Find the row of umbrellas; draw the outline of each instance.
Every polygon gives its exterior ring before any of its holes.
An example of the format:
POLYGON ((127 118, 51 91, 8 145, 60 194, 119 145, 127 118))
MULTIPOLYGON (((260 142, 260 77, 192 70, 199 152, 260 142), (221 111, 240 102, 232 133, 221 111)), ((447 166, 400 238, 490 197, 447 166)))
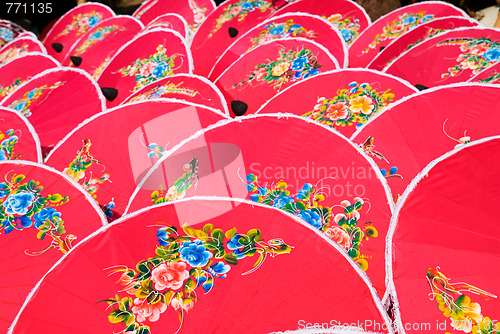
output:
POLYGON ((313 333, 496 333, 498 238, 498 175, 495 151, 499 151, 497 66, 500 55, 500 31, 482 26, 457 7, 435 0, 399 8, 372 23, 363 8, 350 0, 318 1, 229 0, 218 6, 207 0, 146 0, 132 16, 118 15, 102 4, 88 3, 76 7, 58 20, 42 40, 7 21, 0 22, 0 238, 2 251, 0 329, 12 333, 122 332, 127 333, 277 333, 282 332, 313 333))

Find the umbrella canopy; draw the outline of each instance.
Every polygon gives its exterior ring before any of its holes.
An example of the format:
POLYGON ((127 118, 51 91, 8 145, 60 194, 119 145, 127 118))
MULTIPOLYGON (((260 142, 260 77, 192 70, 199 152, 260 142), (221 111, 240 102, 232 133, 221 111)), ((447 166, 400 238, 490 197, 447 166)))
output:
POLYGON ((478 26, 479 22, 470 18, 459 16, 450 16, 436 19, 422 24, 403 34, 395 39, 376 55, 366 67, 377 70, 382 70, 401 54, 418 44, 434 36, 443 32, 461 27, 467 27, 478 26))
POLYGON ((380 295, 384 293, 384 238, 391 213, 390 197, 383 178, 373 162, 364 155, 361 149, 330 129, 294 115, 269 115, 248 116, 218 123, 196 134, 171 151, 166 153, 147 173, 138 186, 130 201, 127 212, 131 212, 152 204, 193 196, 226 196, 249 199, 285 210, 295 214, 337 242, 367 273, 380 295))
POLYGON ((338 31, 325 19, 313 15, 302 13, 288 13, 280 16, 272 17, 253 28, 239 38, 230 46, 229 46, 219 58, 209 73, 209 78, 216 79, 226 69, 244 53, 256 47, 272 40, 290 37, 300 37, 312 40, 324 46, 338 60, 340 67, 347 67, 347 48, 345 43, 338 31))
POLYGON ((497 333, 500 325, 496 319, 500 305, 498 280, 499 274, 499 226, 500 206, 496 205, 500 200, 498 175, 500 171, 497 154, 500 150, 500 136, 480 140, 458 148, 440 157, 427 166, 413 181, 403 196, 391 221, 391 230, 388 240, 387 265, 389 290, 396 305, 396 325, 399 333, 452 333, 497 333), (491 205, 484 205, 486 200, 491 205))
POLYGON ((264 103, 278 92, 302 80, 323 72, 339 68, 338 62, 325 47, 311 40, 300 38, 285 38, 268 42, 251 50, 244 54, 216 79, 215 83, 225 96, 231 116, 241 116, 245 114, 253 114, 264 103))
POLYGON ((500 102, 497 97, 500 92, 500 87, 493 85, 469 83, 471 84, 457 84, 433 88, 410 96, 389 106, 369 121, 352 136, 351 140, 364 147, 366 151, 374 157, 377 164, 383 170, 394 195, 401 195, 410 182, 427 164, 455 147, 466 144, 471 141, 490 136, 500 134, 498 126, 500 115, 496 112, 500 102))
POLYGON ((68 134, 54 149, 46 159, 46 164, 66 173, 82 185, 103 207, 112 221, 123 213, 131 195, 142 177, 161 156, 180 142, 200 129, 227 117, 219 111, 207 107, 186 102, 164 99, 134 102, 108 110, 85 121, 68 134))
POLYGON ((188 41, 189 35, 188 24, 184 18, 178 14, 174 13, 167 13, 157 17, 146 26, 146 29, 151 29, 157 27, 161 27, 174 30, 178 32, 188 41))
POLYGON ((12 93, 0 101, 0 106, 11 108, 27 117, 36 130, 40 138, 40 142, 45 154, 74 127, 87 118, 104 110, 105 106, 104 98, 94 80, 85 71, 69 68, 53 68, 45 71, 33 77, 21 85, 12 93))
POLYGON ((148 208, 127 216, 101 229, 71 250, 40 282, 26 303, 9 333, 27 333, 37 328, 56 333, 66 333, 74 328, 81 333, 94 333, 96 328, 103 332, 135 331, 145 333, 241 333, 249 330, 253 333, 268 333, 274 330, 300 329, 315 323, 326 323, 331 326, 353 324, 371 332, 377 326, 376 333, 393 333, 389 321, 365 275, 333 242, 293 216, 277 209, 256 204, 249 201, 213 198, 184 200, 148 208), (57 321, 48 318, 39 311, 41 307, 49 307, 57 316, 57 321), (76 308, 81 316, 73 316, 76 308))
POLYGON ((8 20, 0 19, 0 48, 1 48, 6 44, 10 42, 16 38, 20 33, 25 32, 25 29, 17 24, 8 20))
POLYGON ((496 62, 475 75, 468 79, 467 82, 478 82, 483 83, 496 84, 500 83, 500 62, 496 62))
POLYGON ((70 178, 46 166, 26 161, 0 161, 1 188, 0 195, 0 225, 1 251, 0 260, 2 264, 0 271, 0 284, 2 312, 0 319, 0 330, 6 332, 29 292, 50 268, 55 263, 78 242, 105 224, 104 216, 92 199, 70 178))
POLYGON ((60 66, 56 60, 50 56, 39 52, 30 52, 30 53, 16 58, 6 63, 0 64, 0 99, 3 99, 7 95, 12 93, 22 84, 34 76, 48 69, 60 66))
POLYGON ((199 76, 192 74, 175 74, 159 80, 146 86, 130 96, 120 104, 130 103, 135 101, 150 100, 161 98, 172 98, 191 102, 207 106, 219 110, 225 114, 229 115, 225 99, 219 89, 210 81, 204 77, 199 76))
POLYGON ((141 22, 129 16, 123 16, 111 17, 102 21, 98 24, 86 32, 72 47, 68 52, 62 63, 67 66, 75 66, 92 74, 99 66, 104 61, 111 58, 120 48, 125 43, 134 38, 144 27, 141 22))
POLYGON ((35 38, 30 35, 26 35, 15 39, 2 47, 0 51, 0 65, 4 64, 16 58, 32 52, 47 53, 45 47, 35 38))
POLYGON ((107 100, 107 106, 112 107, 118 105, 131 94, 136 92, 151 83, 170 75, 180 73, 192 73, 193 68, 191 54, 184 38, 177 32, 169 29, 161 28, 155 28, 141 34, 126 44, 113 56, 100 75, 98 79, 98 84, 102 87, 107 100))
POLYGON ((23 115, 11 109, 0 107, 0 161, 9 160, 20 160, 31 161, 41 163, 43 162, 42 158, 41 149, 38 136, 33 127, 23 115))
POLYGON ((292 113, 297 115, 304 116, 335 129, 344 135, 350 136, 361 126, 386 106, 416 92, 416 88, 403 80, 380 72, 366 69, 343 69, 323 73, 309 78, 285 89, 274 96, 257 110, 256 113, 292 113))
POLYGON ((285 13, 298 12, 307 13, 319 16, 329 21, 333 26, 337 27, 340 33, 347 45, 352 44, 362 31, 363 31, 371 24, 371 20, 364 8, 353 1, 343 0, 328 1, 316 0, 299 0, 292 2, 276 11, 273 15, 281 15, 285 13))
POLYGON ((361 33, 349 49, 349 63, 351 67, 364 67, 368 65, 377 54, 393 40, 408 31, 422 24, 440 17, 455 16, 461 16, 468 17, 468 15, 460 9, 444 2, 438 1, 427 1, 402 7, 391 12, 381 17, 361 33))
POLYGON ((468 27, 450 30, 421 43, 402 54, 383 70, 387 73, 392 74, 407 80, 414 85, 421 85, 425 87, 430 87, 464 81, 500 60, 500 31, 496 29, 468 27), (429 59, 440 59, 439 62, 430 63, 429 59))

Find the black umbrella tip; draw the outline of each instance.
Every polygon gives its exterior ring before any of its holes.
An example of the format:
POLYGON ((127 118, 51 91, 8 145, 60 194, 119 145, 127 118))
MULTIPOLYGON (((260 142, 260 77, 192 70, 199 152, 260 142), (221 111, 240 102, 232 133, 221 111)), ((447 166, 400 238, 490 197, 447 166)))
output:
POLYGON ((111 102, 116 98, 118 94, 118 90, 114 88, 106 87, 102 87, 101 90, 106 99, 111 102))
POLYGON ((429 87, 419 84, 416 84, 415 87, 420 91, 422 91, 428 89, 429 87))
POLYGON ((82 58, 80 57, 74 56, 70 56, 71 62, 77 67, 79 67, 80 66, 82 62, 82 58))
POLYGON ((64 47, 62 44, 58 43, 52 43, 51 45, 54 50, 58 53, 62 52, 62 51, 64 47))
POLYGON ((233 100, 235 101, 231 101, 231 108, 233 112, 236 116, 243 116, 246 112, 248 110, 248 106, 247 104, 243 102, 238 100, 233 100))
POLYGON ((228 29, 229 36, 232 38, 236 37, 239 33, 239 32, 236 28, 230 27, 228 29))

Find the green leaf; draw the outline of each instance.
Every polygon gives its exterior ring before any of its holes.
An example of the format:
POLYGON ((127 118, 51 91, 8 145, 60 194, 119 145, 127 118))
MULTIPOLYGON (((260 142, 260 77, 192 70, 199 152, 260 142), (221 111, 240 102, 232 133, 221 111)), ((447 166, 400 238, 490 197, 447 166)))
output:
POLYGON ((237 232, 236 228, 233 227, 231 230, 226 231, 225 236, 226 238, 230 240, 231 239, 235 236, 237 232))
POLYGON ((229 264, 233 265, 237 265, 238 263, 238 259, 231 253, 226 253, 226 255, 224 257, 225 261, 229 264))
POLYGON ((108 315, 108 320, 112 323, 118 323, 122 322, 127 326, 134 322, 134 316, 132 312, 128 311, 115 310, 108 315))

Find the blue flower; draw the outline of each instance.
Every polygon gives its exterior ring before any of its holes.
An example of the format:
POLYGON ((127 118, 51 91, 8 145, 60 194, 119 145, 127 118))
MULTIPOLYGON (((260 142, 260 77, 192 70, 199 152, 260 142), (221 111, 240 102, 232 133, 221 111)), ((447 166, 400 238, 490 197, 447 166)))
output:
POLYGON ((169 234, 166 227, 161 227, 163 228, 159 228, 157 231, 156 237, 158 238, 158 242, 159 242, 161 246, 167 246, 171 243, 166 240, 169 238, 169 234))
POLYGON ((16 104, 14 108, 14 110, 18 111, 22 111, 27 107, 27 103, 24 101, 21 102, 16 104))
POLYGON ((14 39, 14 32, 9 29, 1 27, 0 30, 0 38, 8 42, 14 39))
POLYGON ((395 166, 391 167, 389 171, 390 175, 396 174, 398 170, 399 169, 395 166))
POLYGON ((10 130, 6 131, 6 133, 8 136, 12 136, 15 132, 15 130, 13 129, 8 129, 10 130))
POLYGON ((246 177, 246 181, 248 182, 252 182, 256 180, 258 178, 253 174, 248 174, 246 177))
POLYGON ((342 29, 340 32, 345 42, 349 42, 353 37, 353 35, 351 31, 347 29, 342 29))
POLYGON ((317 213, 311 210, 304 210, 300 212, 299 212, 298 216, 313 226, 319 229, 322 227, 322 223, 321 218, 317 213))
POLYGON ((103 37, 103 33, 100 31, 97 32, 93 34, 92 34, 90 38, 93 39, 101 39, 103 37))
POLYGON ((18 139, 20 139, 16 136, 12 136, 12 137, 4 139, 0 144, 0 145, 4 147, 8 146, 12 146, 16 144, 18 139))
POLYGON ((3 204, 5 209, 5 213, 9 215, 15 214, 20 215, 25 215, 28 211, 32 204, 34 199, 35 199, 34 195, 30 192, 22 191, 17 193, 9 195, 3 204))
POLYGON ((24 215, 20 217, 15 217, 13 222, 17 230, 22 230, 22 228, 27 228, 31 226, 32 224, 32 220, 28 217, 24 215))
POLYGON ((91 17, 88 22, 88 25, 91 27, 95 26, 99 21, 99 17, 96 15, 95 15, 91 17))
POLYGON ((4 220, 6 221, 2 221, 2 227, 4 228, 5 234, 7 234, 14 230, 14 225, 9 222, 10 221, 4 220))
POLYGON ((218 275, 221 275, 218 277, 222 277, 223 278, 227 276, 225 275, 231 268, 230 266, 221 261, 219 261, 219 262, 210 266, 211 270, 218 275))
POLYGON ((9 160, 7 156, 7 155, 4 150, 0 149, 0 161, 7 160, 9 160))
POLYGON ((423 23, 428 21, 432 19, 433 19, 434 15, 425 15, 424 17, 420 19, 420 23, 423 23))
POLYGON ((495 62, 499 60, 500 56, 500 49, 498 48, 494 48, 487 51, 482 55, 484 59, 490 62, 495 62))
POLYGON ((279 209, 280 209, 286 206, 288 203, 293 202, 293 198, 289 196, 282 196, 284 195, 277 197, 273 202, 273 206, 279 209))
POLYGON ((9 190, 7 183, 3 182, 1 183, 0 184, 0 197, 4 197, 5 196, 9 193, 8 188, 9 190))
POLYGON ((295 71, 299 71, 303 70, 304 67, 307 62, 307 58, 303 56, 296 58, 292 63, 291 70, 295 71))
POLYGON ((280 26, 277 26, 271 29, 269 32, 270 33, 274 35, 279 35, 283 33, 284 31, 284 26, 282 25, 278 25, 280 26))
POLYGON ((416 18, 413 16, 408 16, 403 20, 403 24, 406 25, 410 25, 416 23, 416 18))
POLYGON ((180 250, 181 259, 189 264, 193 267, 201 267, 205 266, 212 257, 212 253, 207 250, 204 246, 202 240, 196 240, 193 242, 184 242, 180 250))
POLYGON ((250 200, 255 202, 259 202, 260 198, 261 197, 257 194, 253 194, 250 196, 250 200))
POLYGON ((29 92, 27 96, 27 98, 31 100, 32 99, 34 98, 36 93, 38 89, 39 88, 35 88, 29 92))
POLYGON ((319 74, 319 70, 317 68, 313 68, 311 69, 304 75, 304 79, 310 76, 313 76, 319 74))
POLYGON ((39 212, 33 215, 33 218, 35 221, 34 227, 38 229, 46 220, 51 221, 52 221, 53 217, 61 217, 61 213, 50 207, 45 207, 39 212))
POLYGON ((355 81, 352 82, 348 84, 350 85, 347 86, 352 87, 356 87, 357 86, 357 82, 355 81))
POLYGON ((268 193, 268 189, 264 187, 260 187, 258 190, 258 194, 262 196, 267 194, 268 193))
POLYGON ((242 4, 241 7, 244 10, 253 11, 255 9, 252 3, 250 2, 246 2, 242 4))
POLYGON ((289 31, 290 34, 293 34, 296 30, 301 28, 301 25, 297 24, 293 24, 295 25, 290 26, 289 31))
POLYGON ((298 191, 297 196, 296 194, 297 199, 304 199, 308 197, 308 193, 311 191, 312 187, 313 186, 309 183, 307 183, 303 185, 302 189, 298 191))
POLYGON ((387 170, 386 169, 382 169, 380 170, 382 175, 385 176, 386 176, 387 172, 387 170))
POLYGON ((168 64, 164 62, 161 62, 155 67, 152 73, 153 77, 157 79, 162 77, 165 76, 165 73, 168 67, 168 64))
POLYGON ((228 249, 233 250, 238 249, 244 246, 244 245, 240 243, 240 238, 241 240, 242 236, 238 234, 235 234, 227 244, 228 249))

